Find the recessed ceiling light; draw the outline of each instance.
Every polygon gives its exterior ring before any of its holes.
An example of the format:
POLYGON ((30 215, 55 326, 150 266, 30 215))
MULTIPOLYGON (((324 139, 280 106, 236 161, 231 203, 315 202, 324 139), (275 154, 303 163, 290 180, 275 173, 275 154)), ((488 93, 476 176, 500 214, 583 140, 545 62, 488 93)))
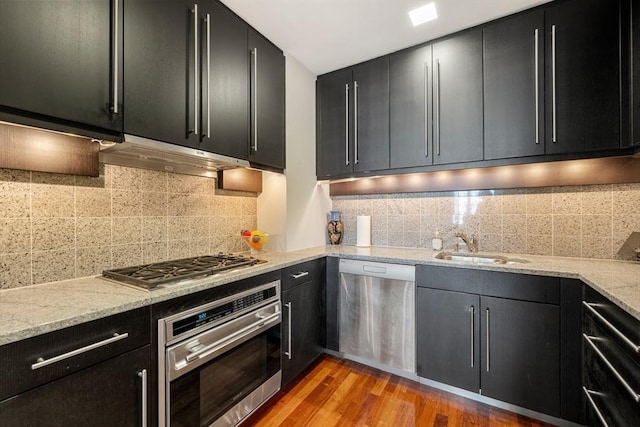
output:
POLYGON ((412 22, 413 26, 417 26, 424 23, 435 19, 438 17, 435 5, 435 3, 430 3, 410 11, 409 15, 412 22))

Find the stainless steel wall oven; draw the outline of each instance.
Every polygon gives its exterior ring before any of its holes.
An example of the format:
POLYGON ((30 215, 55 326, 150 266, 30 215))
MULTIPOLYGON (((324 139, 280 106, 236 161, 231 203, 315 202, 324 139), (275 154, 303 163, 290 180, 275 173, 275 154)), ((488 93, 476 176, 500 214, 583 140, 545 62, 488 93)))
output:
POLYGON ((158 320, 158 419, 160 427, 232 426, 240 423, 270 397, 279 390, 281 382, 281 323, 280 280, 273 281, 163 318, 158 320))

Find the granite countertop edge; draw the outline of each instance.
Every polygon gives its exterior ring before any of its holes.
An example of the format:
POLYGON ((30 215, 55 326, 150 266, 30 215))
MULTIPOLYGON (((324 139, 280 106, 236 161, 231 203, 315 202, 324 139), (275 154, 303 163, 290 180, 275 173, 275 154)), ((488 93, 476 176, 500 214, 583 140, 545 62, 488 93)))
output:
POLYGON ((219 286, 235 281, 279 270, 293 265, 327 256, 376 262, 397 263, 411 265, 423 264, 548 276, 579 279, 611 300, 640 321, 640 263, 634 262, 529 255, 493 254, 522 259, 528 262, 503 265, 462 263, 434 259, 436 252, 426 249, 383 247, 362 248, 342 245, 338 246, 321 246, 289 252, 268 252, 260 255, 267 263, 202 278, 185 281, 177 285, 147 290, 117 283, 99 276, 81 278, 12 289, 0 290, 0 346, 57 330, 219 286))

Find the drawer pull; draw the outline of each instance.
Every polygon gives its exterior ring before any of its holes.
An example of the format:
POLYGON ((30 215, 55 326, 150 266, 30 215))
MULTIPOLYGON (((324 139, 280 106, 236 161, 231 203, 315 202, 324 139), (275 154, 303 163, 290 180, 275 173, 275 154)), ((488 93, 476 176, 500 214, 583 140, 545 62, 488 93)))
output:
POLYGON ((307 271, 303 271, 293 274, 291 274, 291 277, 294 279, 298 279, 302 277, 309 275, 309 272, 307 271))
POLYGON ((591 395, 594 394, 601 394, 587 389, 583 385, 582 389, 586 396, 589 403, 593 409, 596 413, 599 419, 604 427, 608 427, 608 424, 605 419, 600 410, 593 399, 591 395))
POLYGON ((591 339, 597 339, 597 337, 589 336, 583 333, 583 337, 587 342, 593 349, 602 361, 610 370, 622 385, 628 392, 636 403, 640 402, 640 396, 627 382, 622 376, 615 368, 606 357, 597 347, 591 339))
POLYGON ((63 354, 58 356, 53 357, 49 359, 45 359, 41 357, 37 359, 36 363, 31 365, 31 369, 35 370, 49 365, 75 356, 113 343, 127 338, 129 333, 120 334, 114 333, 112 337, 104 340, 63 354))
POLYGON ((600 321, 612 332, 617 336, 624 341, 625 344, 632 349, 635 353, 640 353, 640 345, 636 344, 620 331, 603 316, 594 309, 598 306, 598 304, 592 303, 588 303, 583 300, 583 305, 600 321))

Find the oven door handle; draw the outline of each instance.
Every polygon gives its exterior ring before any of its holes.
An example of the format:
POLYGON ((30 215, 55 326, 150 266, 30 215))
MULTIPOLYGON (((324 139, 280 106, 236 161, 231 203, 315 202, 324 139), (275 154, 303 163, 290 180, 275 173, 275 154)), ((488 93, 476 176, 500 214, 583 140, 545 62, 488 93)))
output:
POLYGON ((186 356, 185 359, 187 363, 193 362, 195 360, 204 358, 215 352, 225 346, 246 337, 255 331, 262 329, 269 324, 273 323, 277 318, 279 321, 280 313, 279 311, 268 316, 262 317, 257 321, 229 335, 224 338, 214 342, 186 356))

